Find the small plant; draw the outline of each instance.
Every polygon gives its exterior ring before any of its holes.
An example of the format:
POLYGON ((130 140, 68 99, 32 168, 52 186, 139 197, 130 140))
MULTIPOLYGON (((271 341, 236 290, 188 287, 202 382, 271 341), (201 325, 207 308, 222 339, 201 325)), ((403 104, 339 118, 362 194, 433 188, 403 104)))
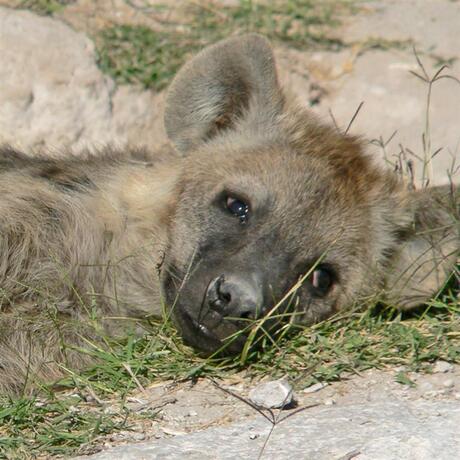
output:
POLYGON ((124 25, 122 26, 114 26, 101 31, 97 41, 99 45, 99 65, 102 70, 112 76, 118 83, 129 84, 139 84, 146 88, 154 88, 158 90, 164 88, 183 62, 183 51, 172 41, 167 33, 157 32, 147 27, 124 25))
POLYGON ((28 9, 38 14, 43 15, 51 15, 59 11, 67 5, 73 2, 75 0, 22 0, 16 4, 18 8, 28 9))

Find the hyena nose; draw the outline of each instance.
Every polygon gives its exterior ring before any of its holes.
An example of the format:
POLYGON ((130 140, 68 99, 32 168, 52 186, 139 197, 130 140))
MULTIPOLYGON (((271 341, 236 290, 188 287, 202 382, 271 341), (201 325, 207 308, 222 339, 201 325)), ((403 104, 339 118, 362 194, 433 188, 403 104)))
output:
POLYGON ((237 275, 221 275, 210 282, 206 294, 206 300, 209 308, 216 311, 224 316, 229 317, 247 319, 256 319, 260 317, 262 313, 263 302, 262 289, 259 282, 254 278, 237 275))

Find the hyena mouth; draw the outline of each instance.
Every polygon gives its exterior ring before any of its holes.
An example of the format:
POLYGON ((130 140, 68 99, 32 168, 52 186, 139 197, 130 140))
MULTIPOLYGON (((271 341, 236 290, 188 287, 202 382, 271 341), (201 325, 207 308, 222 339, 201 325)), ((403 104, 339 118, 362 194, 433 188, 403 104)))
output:
POLYGON ((176 319, 186 343, 191 346, 207 353, 212 353, 235 354, 241 352, 248 337, 240 331, 242 330, 233 323, 221 318, 219 322, 215 317, 210 323, 193 318, 191 314, 186 311, 181 310, 176 319))

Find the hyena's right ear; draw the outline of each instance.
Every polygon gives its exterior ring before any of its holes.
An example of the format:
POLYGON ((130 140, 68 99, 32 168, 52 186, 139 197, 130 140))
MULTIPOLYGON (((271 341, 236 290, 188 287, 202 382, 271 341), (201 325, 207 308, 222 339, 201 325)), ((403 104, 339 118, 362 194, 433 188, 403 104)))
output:
POLYGON ((242 119, 256 131, 259 128, 269 129, 269 124, 282 109, 283 97, 278 82, 273 53, 270 44, 264 37, 254 34, 228 38, 204 49, 181 69, 171 84, 166 101, 165 118, 165 125, 168 136, 179 151, 186 153, 224 130, 234 127, 242 119))

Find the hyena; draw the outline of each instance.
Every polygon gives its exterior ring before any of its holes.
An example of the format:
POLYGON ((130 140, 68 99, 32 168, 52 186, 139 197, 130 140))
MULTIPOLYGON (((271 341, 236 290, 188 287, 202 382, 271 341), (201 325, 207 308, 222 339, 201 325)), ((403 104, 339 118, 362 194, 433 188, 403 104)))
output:
POLYGON ((458 192, 451 186, 413 191, 392 172, 384 169, 366 153, 363 142, 321 122, 286 94, 279 85, 272 50, 266 39, 256 34, 230 38, 205 49, 182 68, 169 88, 165 112, 165 129, 174 148, 163 148, 154 154, 141 150, 107 151, 57 159, 50 156, 30 156, 5 147, 0 152, 0 390, 7 391, 23 390, 26 380, 50 380, 58 377, 62 366, 78 368, 87 362, 77 348, 103 335, 124 333, 138 319, 161 314, 163 303, 169 307, 174 321, 188 344, 208 352, 219 349, 230 335, 237 338, 227 344, 230 352, 237 352, 245 341, 248 321, 264 318, 301 277, 285 312, 290 321, 308 325, 321 320, 367 296, 375 294, 404 310, 429 300, 455 272, 459 247, 458 192))

